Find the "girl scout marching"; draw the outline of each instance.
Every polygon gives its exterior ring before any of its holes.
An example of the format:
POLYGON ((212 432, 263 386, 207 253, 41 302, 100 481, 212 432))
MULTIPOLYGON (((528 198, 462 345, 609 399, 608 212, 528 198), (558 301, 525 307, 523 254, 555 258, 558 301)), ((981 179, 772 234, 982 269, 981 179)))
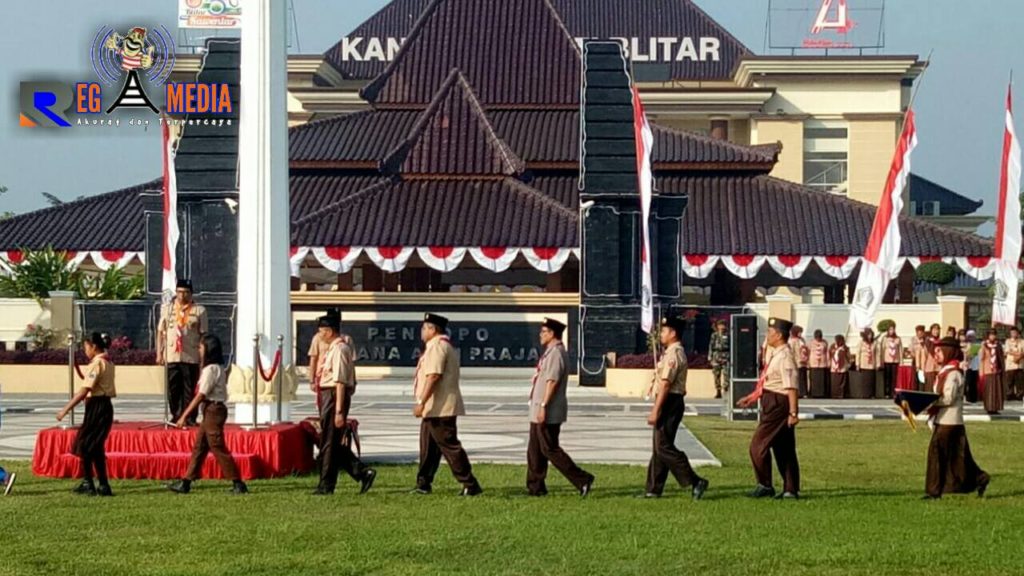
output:
MULTIPOLYGON (((809 366, 809 388, 821 390, 829 359, 849 353, 840 339, 829 351, 819 331, 809 345, 793 349, 794 324, 779 318, 769 318, 762 372, 754 392, 737 402, 742 408, 760 404, 759 423, 750 442, 750 457, 756 484, 749 497, 795 500, 801 495, 800 468, 796 446, 802 369, 809 366), (773 482, 773 458, 783 481, 780 492, 773 482)), ((420 328, 425 350, 416 368, 413 415, 421 420, 419 466, 412 493, 429 496, 442 456, 463 488, 459 496, 472 497, 483 493, 457 432, 457 418, 466 413, 459 385, 460 356, 446 335, 448 318, 428 312, 420 328)), ((931 366, 930 387, 938 399, 927 409, 935 427, 927 455, 926 499, 953 492, 985 494, 991 479, 973 459, 963 423, 965 386, 962 344, 955 338, 933 336, 927 360, 922 346, 913 349, 921 364, 931 366)), ((591 495, 596 477, 580 468, 559 445, 560 428, 567 415, 568 360, 562 340, 566 325, 546 317, 540 327, 539 341, 544 350, 531 386, 526 491, 533 496, 546 496, 548 463, 553 464, 582 497, 591 495)), ((313 342, 318 353, 311 376, 321 413, 321 475, 315 495, 333 495, 339 470, 344 470, 366 493, 373 485, 377 472, 362 462, 341 441, 356 383, 351 339, 341 333, 341 314, 333 311, 318 319, 320 343, 313 342)), ((662 320, 660 338, 665 350, 655 369, 648 395, 655 399, 647 421, 654 435, 643 498, 659 498, 670 473, 695 501, 702 499, 710 483, 695 473, 686 454, 675 446, 675 437, 683 418, 688 358, 682 346, 684 323, 679 317, 662 320)), ((114 420, 115 367, 106 354, 111 340, 106 334, 92 333, 82 346, 89 361, 84 385, 57 415, 58 422, 83 401, 86 415, 73 443, 72 452, 80 458, 83 479, 73 493, 91 496, 111 496, 104 445, 114 420)), ((232 480, 232 494, 248 494, 224 438, 227 393, 222 344, 216 336, 204 333, 200 340, 202 364, 196 394, 177 417, 177 427, 185 427, 197 411, 203 415, 190 464, 180 480, 167 486, 173 493, 188 494, 201 475, 207 455, 212 452, 224 475, 232 480)), ((1016 371, 1020 346, 1014 339, 1006 348, 1016 371)), ((884 355, 886 365, 899 355, 898 351, 884 355)), ((918 338, 924 340, 922 326, 918 338)))

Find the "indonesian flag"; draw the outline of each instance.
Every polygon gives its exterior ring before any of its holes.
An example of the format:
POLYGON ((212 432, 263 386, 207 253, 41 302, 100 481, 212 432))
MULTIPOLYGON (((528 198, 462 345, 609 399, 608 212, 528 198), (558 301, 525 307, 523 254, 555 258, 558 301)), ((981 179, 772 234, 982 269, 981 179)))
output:
POLYGON ((1005 117, 1005 127, 1002 153, 996 238, 995 239, 995 273, 992 320, 993 326, 1000 324, 1012 326, 1016 324, 1016 309, 1018 285, 1017 269, 1021 254, 1022 236, 1020 212, 1021 208, 1019 196, 1021 188, 1022 151, 1014 129, 1012 110, 1012 85, 1008 88, 1005 117))
POLYGON ((173 130, 165 120, 162 127, 163 161, 163 229, 162 290, 165 301, 169 301, 175 292, 177 280, 176 275, 176 250, 179 238, 179 230, 177 216, 177 196, 176 177, 174 164, 176 135, 177 130, 173 130))
POLYGON ((652 198, 653 175, 651 165, 654 137, 643 108, 638 89, 634 86, 632 90, 632 98, 633 102, 638 182, 641 203, 642 225, 641 252, 641 304, 642 308, 641 325, 645 333, 651 333, 653 325, 652 278, 649 248, 650 237, 649 232, 649 222, 652 198))
POLYGON ((908 110, 902 133, 899 139, 881 200, 878 207, 862 261, 851 311, 850 323, 859 330, 870 327, 875 313, 888 286, 900 252, 901 240, 898 218, 903 206, 902 195, 907 185, 911 169, 911 154, 917 143, 915 117, 912 110, 908 110))

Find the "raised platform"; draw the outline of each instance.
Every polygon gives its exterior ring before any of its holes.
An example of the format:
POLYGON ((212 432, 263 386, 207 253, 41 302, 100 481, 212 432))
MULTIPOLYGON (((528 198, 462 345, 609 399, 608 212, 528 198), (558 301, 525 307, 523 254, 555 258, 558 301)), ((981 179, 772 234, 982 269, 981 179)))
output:
MULTIPOLYGON (((114 424, 106 444, 109 477, 119 479, 158 479, 163 480, 179 478, 185 473, 197 432, 196 428, 180 430, 149 422, 120 422, 114 424)), ((269 478, 309 472, 314 466, 312 437, 298 424, 285 423, 249 431, 230 423, 225 428, 225 439, 244 480, 269 478)), ((32 464, 35 475, 59 478, 80 477, 82 473, 79 458, 71 454, 71 448, 77 429, 53 427, 41 430, 38 434, 32 464)), ((203 470, 203 478, 224 478, 212 455, 208 455, 203 470)))

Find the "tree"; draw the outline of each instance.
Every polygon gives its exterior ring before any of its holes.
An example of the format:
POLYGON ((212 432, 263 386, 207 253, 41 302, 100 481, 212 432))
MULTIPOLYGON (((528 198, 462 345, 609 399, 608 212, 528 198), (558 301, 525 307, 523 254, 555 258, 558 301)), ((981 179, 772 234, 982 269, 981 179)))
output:
POLYGON ((928 262, 920 265, 916 270, 915 275, 918 282, 931 283, 939 286, 939 293, 941 296, 942 287, 951 283, 955 280, 958 273, 954 266, 941 262, 928 262))
POLYGON ((45 299, 54 291, 71 291, 77 293, 79 297, 88 300, 129 300, 141 298, 144 294, 144 275, 128 275, 123 269, 112 268, 100 273, 91 273, 76 269, 67 261, 66 253, 48 247, 41 250, 22 250, 23 258, 21 262, 11 265, 11 274, 0 277, 0 297, 45 299))

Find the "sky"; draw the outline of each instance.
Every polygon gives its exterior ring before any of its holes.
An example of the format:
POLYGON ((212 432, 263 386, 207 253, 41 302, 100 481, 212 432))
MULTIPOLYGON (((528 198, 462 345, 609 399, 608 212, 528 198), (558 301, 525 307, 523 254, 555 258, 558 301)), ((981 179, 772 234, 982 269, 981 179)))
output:
MULTIPOLYGON (((8 6, 6 32, 0 39, 0 92, 4 113, 0 113, 0 184, 10 190, 0 197, 0 211, 26 212, 48 206, 43 191, 67 200, 138 184, 161 174, 159 127, 51 131, 18 127, 18 90, 21 81, 51 79, 71 81, 92 78, 87 48, 101 25, 124 27, 140 22, 159 23, 173 29, 177 12, 177 0, 107 0, 87 3, 80 0, 37 0, 8 6)), ((998 184, 1006 86, 1011 68, 1024 77, 1024 52, 1019 40, 1024 18, 1024 1, 1014 0, 888 0, 885 13, 886 54, 927 54, 933 50, 932 63, 924 78, 915 103, 918 116, 919 144, 913 159, 913 171, 967 196, 985 201, 978 214, 993 215, 998 184)), ((384 0, 292 0, 298 35, 290 40, 290 53, 321 53, 388 2, 384 0)), ((696 0, 702 8, 756 53, 765 54, 765 29, 769 0, 696 0)), ((1024 111, 1024 88, 1018 88, 1017 108, 1024 111)))

